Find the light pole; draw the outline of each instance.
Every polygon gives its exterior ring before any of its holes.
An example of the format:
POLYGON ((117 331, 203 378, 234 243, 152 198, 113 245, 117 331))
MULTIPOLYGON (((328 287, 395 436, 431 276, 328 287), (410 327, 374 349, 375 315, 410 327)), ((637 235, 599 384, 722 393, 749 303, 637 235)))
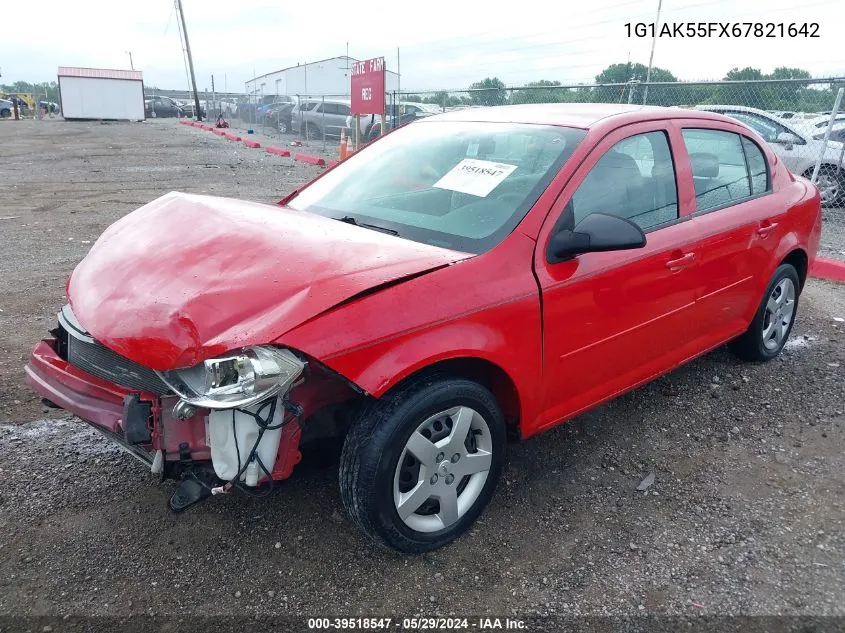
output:
POLYGON ((658 4, 657 15, 655 25, 654 36, 651 48, 648 69, 647 68, 646 84, 644 88, 643 104, 646 104, 651 73, 656 42, 660 26, 660 16, 662 5, 662 0, 658 0, 658 4))
POLYGON ((130 66, 132 70, 134 70, 134 66, 133 62, 132 55, 131 51, 126 51, 127 55, 128 54, 130 62, 130 66))
POLYGON ((182 32, 184 36, 185 51, 187 55, 191 82, 193 90, 195 105, 195 114, 197 120, 202 120, 202 112, 200 104, 199 95, 197 88, 191 51, 188 39, 183 8, 182 4, 182 0, 176 0, 176 5, 181 18, 182 32))

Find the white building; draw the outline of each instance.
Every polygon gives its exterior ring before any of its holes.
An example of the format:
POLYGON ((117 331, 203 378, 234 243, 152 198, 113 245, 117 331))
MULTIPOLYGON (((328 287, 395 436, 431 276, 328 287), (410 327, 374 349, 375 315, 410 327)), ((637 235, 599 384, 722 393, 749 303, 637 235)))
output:
POLYGON ((58 67, 59 100, 63 117, 67 119, 122 120, 141 120, 145 119, 143 80, 141 71, 100 69, 67 67, 58 67))
MULTIPOLYGON (((351 69, 353 63, 360 60, 345 56, 340 56, 314 62, 297 65, 260 76, 245 82, 245 92, 251 96, 288 95, 292 96, 299 95, 347 97, 350 95, 351 69)), ((386 91, 391 92, 399 89, 399 75, 386 69, 385 83, 386 91)))

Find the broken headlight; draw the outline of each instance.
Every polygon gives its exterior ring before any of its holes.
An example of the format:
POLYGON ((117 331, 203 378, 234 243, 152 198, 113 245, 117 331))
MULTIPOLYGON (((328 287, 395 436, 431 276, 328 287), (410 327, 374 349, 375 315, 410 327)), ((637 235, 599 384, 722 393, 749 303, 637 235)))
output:
POLYGON ((264 399, 287 391, 304 370, 304 364, 290 350, 268 346, 255 346, 234 351, 225 355, 213 358, 189 368, 157 372, 164 382, 186 402, 194 406, 217 409, 243 407, 264 399))

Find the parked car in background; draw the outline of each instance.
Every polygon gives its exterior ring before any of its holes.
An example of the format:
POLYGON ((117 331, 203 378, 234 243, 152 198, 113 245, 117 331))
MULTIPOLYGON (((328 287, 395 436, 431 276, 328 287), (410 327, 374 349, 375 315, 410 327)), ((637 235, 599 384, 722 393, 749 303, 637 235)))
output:
MULTIPOLYGON (((400 102, 399 106, 388 104, 386 122, 387 129, 392 129, 416 119, 425 118, 442 112, 442 108, 436 105, 413 102, 400 102)), ((360 139, 371 140, 381 135, 381 115, 375 114, 360 116, 360 139)), ((354 134, 355 122, 351 114, 346 123, 346 127, 354 134)))
POLYGON ((768 143, 792 172, 807 178, 811 177, 817 161, 821 155, 821 164, 818 177, 818 183, 823 206, 837 206, 845 203, 845 167, 839 164, 842 147, 838 142, 829 142, 825 149, 823 142, 807 131, 806 122, 814 119, 801 120, 797 119, 784 120, 762 110, 742 106, 720 105, 699 105, 696 109, 720 113, 737 120, 754 130, 768 143))
POLYGON ((172 117, 183 117, 184 113, 180 105, 176 100, 166 96, 156 96, 145 100, 145 116, 149 118, 172 117))
POLYGON ((298 117, 294 119, 294 125, 298 125, 300 134, 306 139, 320 139, 324 137, 339 138, 342 132, 349 134, 351 129, 348 125, 348 121, 351 114, 351 103, 349 99, 322 98, 317 100, 313 100, 310 107, 306 109, 302 108, 298 110, 298 117))
MULTIPOLYGON (((180 482, 169 504, 174 511, 235 488, 251 491, 289 477, 301 457, 301 442, 330 437, 343 440, 339 471, 341 500, 354 524, 377 543, 407 553, 435 550, 468 531, 491 499, 505 464, 507 439, 535 436, 726 343, 740 359, 758 362, 776 359, 790 335, 808 271, 815 261, 822 227, 818 188, 793 175, 753 129, 715 113, 613 104, 545 104, 458 111, 415 121, 368 145, 273 205, 210 196, 168 193, 118 220, 97 239, 66 282, 67 300, 48 336, 35 345, 25 372, 29 383, 48 403, 68 410, 116 440, 160 475, 180 482)), ((561 500, 542 497, 516 511, 507 529, 521 531, 513 521, 554 510, 561 500)))
POLYGON ((233 100, 229 99, 221 99, 216 102, 216 106, 224 115, 229 117, 234 116, 237 110, 237 102, 233 100))
POLYGON ((14 109, 14 105, 11 100, 4 99, 0 99, 0 118, 7 118, 13 116, 14 109))
POLYGON ((288 133, 292 131, 292 120, 291 113, 295 104, 292 102, 285 102, 272 105, 264 114, 264 124, 274 127, 281 133, 288 133))
MULTIPOLYGON (((191 118, 197 118, 196 111, 196 105, 194 100, 182 100, 178 102, 184 116, 191 118)), ((200 105, 200 118, 206 119, 207 115, 207 107, 201 100, 200 105)))
MULTIPOLYGON (((821 130, 822 134, 827 127, 831 117, 829 112, 827 115, 821 115, 806 119, 793 121, 793 123, 796 127, 800 127, 813 136, 821 130)), ((838 113, 834 118, 834 126, 838 123, 845 123, 845 113, 838 113)))

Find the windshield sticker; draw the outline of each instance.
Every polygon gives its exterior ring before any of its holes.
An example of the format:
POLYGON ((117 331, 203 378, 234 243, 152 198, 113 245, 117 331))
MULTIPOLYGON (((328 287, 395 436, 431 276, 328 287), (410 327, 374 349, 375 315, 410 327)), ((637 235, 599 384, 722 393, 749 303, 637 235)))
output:
POLYGON ((437 181, 433 187, 464 193, 480 197, 486 197, 505 179, 516 170, 518 166, 475 159, 464 159, 437 181))

